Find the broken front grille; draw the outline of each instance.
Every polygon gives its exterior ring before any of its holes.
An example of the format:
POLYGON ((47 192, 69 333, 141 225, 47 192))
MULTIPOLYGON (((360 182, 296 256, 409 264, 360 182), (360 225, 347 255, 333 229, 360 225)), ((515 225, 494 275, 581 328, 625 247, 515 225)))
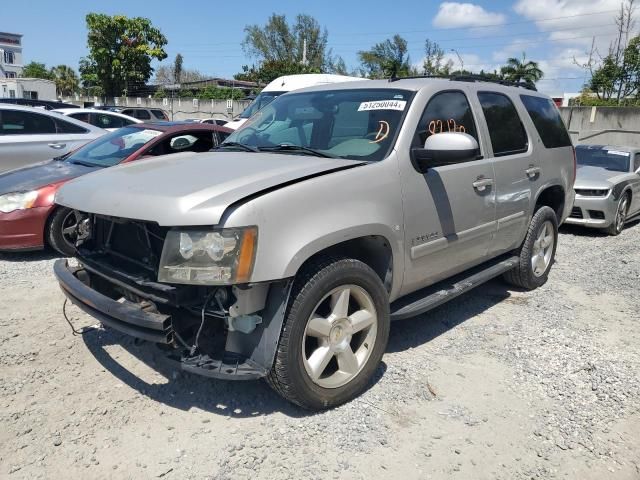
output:
POLYGON ((156 278, 165 237, 169 228, 161 227, 155 223, 96 215, 92 217, 92 237, 80 247, 80 252, 92 256, 97 254, 108 259, 110 263, 132 273, 138 273, 147 272, 150 278, 156 278))

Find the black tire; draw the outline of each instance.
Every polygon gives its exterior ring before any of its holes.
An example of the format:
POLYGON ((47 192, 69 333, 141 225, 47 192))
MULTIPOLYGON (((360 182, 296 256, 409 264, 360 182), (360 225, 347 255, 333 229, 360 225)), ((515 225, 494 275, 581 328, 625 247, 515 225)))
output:
POLYGON ((68 257, 75 255, 75 246, 70 243, 65 237, 63 230, 70 218, 70 215, 73 215, 73 210, 63 207, 58 207, 50 217, 47 226, 45 234, 49 245, 56 251, 62 255, 68 257))
POLYGON ((554 262, 558 239, 558 224, 556 214, 552 208, 545 206, 541 206, 534 214, 532 218, 524 241, 520 248, 515 252, 519 257, 518 265, 513 269, 504 274, 504 279, 509 283, 515 286, 528 290, 532 290, 541 286, 547 281, 549 272, 554 262), (542 273, 535 274, 532 264, 532 256, 534 252, 534 245, 544 226, 549 224, 552 226, 553 236, 553 244, 550 259, 547 266, 542 273))
POLYGON ((319 410, 331 408, 354 399, 366 388, 379 364, 387 346, 390 324, 388 295, 378 275, 367 265, 357 260, 329 258, 315 262, 298 274, 295 280, 276 353, 274 364, 267 378, 267 382, 276 392, 289 401, 310 410, 319 410), (346 384, 335 388, 324 388, 314 382, 305 369, 304 360, 303 342, 308 321, 315 308, 328 293, 335 289, 347 285, 355 285, 362 288, 370 297, 375 307, 377 320, 377 333, 371 353, 359 372, 352 377, 346 384))
POLYGON ((625 192, 621 197, 618 203, 616 211, 616 215, 612 223, 606 230, 607 233, 612 236, 617 236, 623 231, 626 220, 626 216, 628 212, 629 203, 630 197, 628 192, 625 192))

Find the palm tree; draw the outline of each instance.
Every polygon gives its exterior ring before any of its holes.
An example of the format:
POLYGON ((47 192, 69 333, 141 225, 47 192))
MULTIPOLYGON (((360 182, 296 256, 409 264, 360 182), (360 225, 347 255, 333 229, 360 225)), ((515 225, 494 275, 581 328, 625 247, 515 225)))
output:
POLYGON ((79 81, 76 72, 70 67, 66 65, 60 65, 51 69, 51 73, 56 85, 57 95, 60 97, 73 95, 74 93, 78 91, 79 81))
POLYGON ((516 82, 525 82, 531 84, 533 84, 542 78, 544 74, 540 68, 537 62, 531 61, 526 61, 525 53, 523 52, 521 60, 517 58, 509 58, 505 66, 501 67, 500 71, 505 80, 516 82))

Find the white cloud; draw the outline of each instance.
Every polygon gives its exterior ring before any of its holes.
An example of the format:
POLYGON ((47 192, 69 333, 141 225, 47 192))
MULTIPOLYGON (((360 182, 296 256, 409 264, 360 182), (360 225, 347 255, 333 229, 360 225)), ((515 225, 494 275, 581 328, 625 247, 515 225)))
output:
POLYGON ((506 19, 505 15, 500 13, 489 12, 482 7, 471 3, 444 2, 440 4, 438 12, 433 20, 433 25, 437 27, 449 28, 462 27, 477 27, 491 25, 498 25, 504 23, 506 19))

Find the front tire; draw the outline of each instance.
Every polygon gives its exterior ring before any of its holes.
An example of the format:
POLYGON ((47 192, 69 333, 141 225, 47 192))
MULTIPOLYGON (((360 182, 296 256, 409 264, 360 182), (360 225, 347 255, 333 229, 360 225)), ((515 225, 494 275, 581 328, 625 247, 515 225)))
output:
POLYGON ((629 198, 629 194, 625 193, 620 199, 616 211, 616 215, 613 222, 606 230, 608 234, 612 236, 616 236, 620 234, 624 228, 625 223, 628 210, 629 198))
POLYGON ((328 259, 309 265, 295 280, 276 353, 274 365, 266 380, 273 389, 286 399, 307 409, 316 410, 332 408, 355 398, 365 389, 379 364, 387 345, 390 321, 388 295, 378 275, 365 263, 352 259, 328 259))
POLYGON ((527 290, 532 290, 543 285, 547 281, 549 272, 554 262, 558 238, 558 224, 555 212, 550 207, 544 206, 536 211, 533 216, 523 243, 517 253, 519 257, 518 265, 513 269, 505 273, 504 278, 508 283, 527 290))
POLYGON ((76 251, 75 249, 76 229, 80 218, 77 212, 68 208, 60 207, 54 211, 49 220, 46 233, 48 242, 52 248, 63 256, 70 257, 74 255, 76 251))

